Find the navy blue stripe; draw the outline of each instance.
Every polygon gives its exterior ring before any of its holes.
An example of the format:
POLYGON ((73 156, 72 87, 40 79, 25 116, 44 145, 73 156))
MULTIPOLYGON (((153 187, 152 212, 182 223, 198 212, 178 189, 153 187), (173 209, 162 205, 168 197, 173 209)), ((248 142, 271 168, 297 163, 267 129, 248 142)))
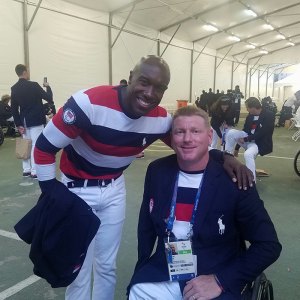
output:
POLYGON ((166 134, 153 134, 145 133, 125 132, 101 126, 93 125, 89 130, 89 134, 98 142, 108 145, 119 146, 135 147, 139 147, 143 146, 145 137, 146 145, 150 145, 157 140, 166 136, 166 134))
POLYGON ((197 191, 199 189, 195 188, 179 187, 178 186, 177 195, 177 199, 176 201, 177 203, 190 204, 194 205, 194 202, 196 197, 197 191))
POLYGON ((93 176, 104 176, 106 175, 120 173, 124 171, 129 165, 119 168, 111 168, 95 166, 95 165, 91 163, 81 156, 77 154, 77 153, 71 145, 69 145, 63 149, 66 152, 68 159, 72 162, 76 169, 81 170, 93 176))
POLYGON ((64 112, 67 109, 71 109, 75 115, 75 120, 74 125, 78 127, 79 128, 86 130, 91 127, 91 123, 89 119, 82 109, 80 108, 76 102, 73 97, 72 97, 68 99, 63 108, 64 112))
POLYGON ((50 143, 44 135, 45 134, 41 133, 36 142, 35 146, 40 150, 44 152, 51 153, 56 153, 61 149, 54 146, 54 145, 50 143))

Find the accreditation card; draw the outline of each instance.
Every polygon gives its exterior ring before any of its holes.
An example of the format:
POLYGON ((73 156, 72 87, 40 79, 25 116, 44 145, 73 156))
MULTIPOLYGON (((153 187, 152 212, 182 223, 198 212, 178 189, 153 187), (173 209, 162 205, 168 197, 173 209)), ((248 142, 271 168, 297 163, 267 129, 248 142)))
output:
POLYGON ((182 240, 172 241, 166 238, 164 241, 165 243, 165 250, 169 273, 170 281, 189 280, 196 277, 196 271, 197 267, 196 264, 195 257, 192 252, 191 241, 189 240, 182 240))

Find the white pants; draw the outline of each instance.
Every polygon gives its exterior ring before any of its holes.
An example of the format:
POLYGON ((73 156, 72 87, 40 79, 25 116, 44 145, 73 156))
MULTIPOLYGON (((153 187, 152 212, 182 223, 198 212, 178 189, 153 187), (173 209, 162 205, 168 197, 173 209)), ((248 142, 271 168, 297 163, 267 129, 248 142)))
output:
POLYGON ((25 133, 23 134, 23 138, 30 139, 31 139, 32 143, 31 155, 30 158, 22 161, 23 171, 24 172, 29 172, 33 175, 36 175, 36 169, 35 165, 34 156, 33 154, 36 141, 39 136, 42 132, 44 128, 44 125, 41 125, 37 126, 25 128, 25 133))
MULTIPOLYGON (((244 156, 246 166, 252 171, 254 177, 255 183, 256 181, 256 172, 255 159, 257 156, 259 152, 257 145, 253 142, 246 142, 242 144, 240 142, 239 145, 245 149, 244 156)), ((248 136, 246 132, 234 129, 230 129, 226 134, 226 138, 225 151, 232 153, 234 152, 234 148, 239 139, 248 136)))
POLYGON ((182 296, 181 291, 178 282, 165 281, 167 282, 142 283, 140 283, 135 285, 130 289, 129 300, 182 300, 182 296))
MULTIPOLYGON (((216 131, 213 128, 213 134, 212 139, 211 148, 216 149, 218 149, 218 144, 219 140, 221 140, 216 131)), ((226 129, 222 126, 220 126, 220 130, 223 136, 225 133, 225 138, 226 136, 226 135, 229 129, 227 127, 226 129)), ((220 149, 223 150, 223 149, 224 148, 220 149)))
MULTIPOLYGON (((92 208, 94 213, 98 216, 101 222, 99 229, 90 245, 83 265, 76 279, 67 287, 66 292, 65 299, 70 300, 113 300, 116 281, 116 259, 121 239, 123 225, 125 217, 125 204, 126 196, 124 175, 123 175, 105 187, 91 187, 73 188, 69 189, 80 197, 92 208), (91 298, 92 273, 93 271, 93 289, 91 298)), ((67 181, 65 176, 61 179, 64 183, 67 181)))

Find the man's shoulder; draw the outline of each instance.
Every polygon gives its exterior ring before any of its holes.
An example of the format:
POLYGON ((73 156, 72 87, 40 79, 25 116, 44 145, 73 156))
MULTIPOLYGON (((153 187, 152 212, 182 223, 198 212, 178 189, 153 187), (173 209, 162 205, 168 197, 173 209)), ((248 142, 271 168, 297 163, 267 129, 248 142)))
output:
POLYGON ((175 154, 171 154, 171 155, 157 159, 152 162, 149 164, 149 168, 161 169, 168 168, 171 166, 178 167, 177 162, 176 156, 175 154))

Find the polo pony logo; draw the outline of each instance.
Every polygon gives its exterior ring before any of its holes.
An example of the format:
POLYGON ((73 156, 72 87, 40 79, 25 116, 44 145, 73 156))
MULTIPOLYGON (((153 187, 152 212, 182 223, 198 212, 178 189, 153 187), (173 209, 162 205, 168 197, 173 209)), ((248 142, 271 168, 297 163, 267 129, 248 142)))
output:
POLYGON ((218 222, 217 222, 219 226, 219 234, 222 235, 224 234, 225 230, 225 226, 222 221, 223 214, 218 220, 218 222))

